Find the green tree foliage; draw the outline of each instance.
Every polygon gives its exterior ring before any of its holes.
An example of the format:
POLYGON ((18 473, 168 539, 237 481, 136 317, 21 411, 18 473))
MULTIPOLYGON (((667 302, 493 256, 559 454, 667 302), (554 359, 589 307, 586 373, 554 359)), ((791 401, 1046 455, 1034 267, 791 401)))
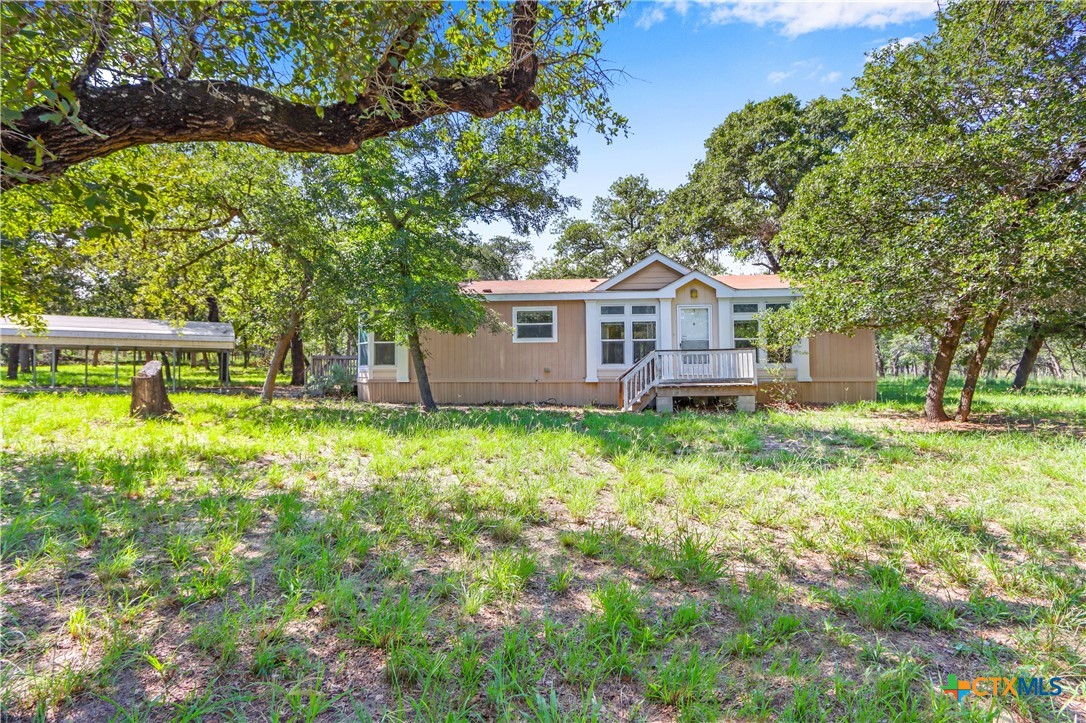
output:
MULTIPOLYGON (((22 278, 22 285, 5 289, 4 304, 19 303, 37 313, 67 311, 164 318, 174 320, 207 318, 211 306, 232 323, 243 344, 273 345, 278 353, 289 344, 309 308, 316 314, 335 308, 330 297, 346 295, 334 215, 328 211, 326 195, 310 183, 313 158, 290 156, 252 146, 209 144, 189 147, 134 148, 85 165, 53 183, 19 187, 6 194, 5 234, 27 249, 37 274, 22 278), (111 218, 90 219, 76 193, 87 186, 134 188, 154 185, 154 189, 122 225, 104 225, 111 218)), ((281 356, 271 364, 263 395, 270 401, 281 356)))
POLYGON ((803 177, 845 147, 850 135, 845 126, 851 99, 817 99, 804 106, 795 96, 789 94, 747 104, 743 109, 730 114, 705 142, 706 156, 694 166, 687 183, 674 190, 668 198, 666 226, 670 252, 679 258, 701 261, 701 266, 717 266, 728 257, 762 266, 770 273, 779 273, 782 258, 789 252, 777 240, 783 218, 803 177))
POLYGON ((575 203, 558 193, 558 183, 576 163, 576 152, 554 128, 526 117, 511 115, 498 122, 470 122, 421 126, 398 136, 367 144, 354 156, 335 160, 329 181, 342 190, 351 236, 358 305, 366 328, 408 345, 424 408, 436 409, 428 382, 423 335, 427 331, 469 335, 488 323, 485 308, 480 299, 462 291, 461 286, 478 257, 464 225, 469 222, 507 220, 518 235, 541 231, 551 219, 575 203))
POLYGON ((804 301, 790 314, 793 334, 809 328, 847 330, 862 326, 926 326, 937 339, 925 412, 931 420, 946 420, 942 395, 963 330, 970 319, 993 319, 992 331, 1007 311, 1081 285, 1086 271, 1086 215, 1083 208, 1086 156, 1086 25, 1081 2, 1048 3, 956 3, 939 12, 937 33, 916 44, 892 46, 873 55, 857 85, 859 100, 850 125, 857 134, 846 150, 806 176, 785 219, 781 243, 793 252, 784 259, 784 271, 805 288, 804 301))
POLYGON ((532 259, 532 244, 527 239, 498 235, 485 242, 475 241, 469 245, 470 260, 467 268, 479 279, 498 280, 509 280, 521 278, 524 265, 532 259))
POLYGON ((652 188, 644 175, 621 177, 609 186, 609 194, 595 198, 590 220, 563 218, 558 224, 558 238, 553 247, 554 257, 535 266, 532 272, 534 278, 607 278, 658 250, 665 192, 659 189, 652 188))
POLYGON ((534 0, 467 2, 366 2, 188 3, 147 0, 112 0, 103 2, 49 3, 4 2, 1 9, 3 189, 56 177, 80 163, 130 147, 154 143, 206 141, 252 142, 280 150, 343 154, 354 152, 365 142, 452 112, 487 118, 515 109, 536 110, 570 134, 581 119, 608 134, 625 124, 609 107, 605 92, 608 81, 597 60, 601 29, 619 14, 621 3, 560 0, 541 5, 534 0))

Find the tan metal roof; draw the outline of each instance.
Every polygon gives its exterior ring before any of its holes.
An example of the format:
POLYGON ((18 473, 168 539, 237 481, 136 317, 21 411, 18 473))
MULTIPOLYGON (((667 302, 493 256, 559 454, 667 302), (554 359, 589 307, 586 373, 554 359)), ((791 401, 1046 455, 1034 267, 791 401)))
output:
POLYGON ((4 343, 30 344, 71 348, 174 349, 218 351, 228 351, 234 348, 235 337, 232 324, 224 322, 203 322, 189 321, 180 326, 167 321, 123 318, 47 315, 42 318, 47 330, 37 333, 16 324, 8 318, 0 318, 0 340, 4 343))

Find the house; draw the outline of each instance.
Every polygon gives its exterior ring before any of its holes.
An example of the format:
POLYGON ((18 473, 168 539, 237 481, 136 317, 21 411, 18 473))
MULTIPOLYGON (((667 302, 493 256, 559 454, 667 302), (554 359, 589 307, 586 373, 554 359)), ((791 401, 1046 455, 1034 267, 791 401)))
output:
MULTIPOLYGON (((658 410, 671 410, 674 397, 735 397, 738 409, 753 410, 754 404, 782 396, 808 403, 849 402, 876 398, 875 337, 869 330, 853 335, 821 334, 803 340, 788 353, 771 354, 755 348, 760 314, 787 306, 799 293, 775 275, 711 276, 688 268, 657 252, 611 278, 580 279, 475 281, 466 285, 512 328, 511 335, 481 331, 473 336, 430 334, 423 339, 432 391, 438 404, 541 403, 614 406, 637 411, 655 403, 658 410)), ((376 335, 362 335, 359 349, 358 398, 372 402, 417 403, 420 399, 406 348, 376 335)))

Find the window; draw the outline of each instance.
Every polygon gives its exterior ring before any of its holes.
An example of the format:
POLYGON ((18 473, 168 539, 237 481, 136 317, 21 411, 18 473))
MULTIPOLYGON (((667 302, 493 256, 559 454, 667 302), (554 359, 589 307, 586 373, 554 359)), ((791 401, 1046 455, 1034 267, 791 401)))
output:
POLYGON ((639 361, 656 348, 656 321, 633 321, 632 326, 633 350, 633 362, 635 363, 639 361))
POLYGON ((600 307, 600 311, 601 315, 624 315, 625 311, 625 307, 622 305, 606 305, 600 307))
POLYGON ((656 305, 633 305, 632 310, 632 315, 656 315, 656 305))
POLYGON ((374 356, 373 364, 376 366, 396 366, 395 353, 395 341, 375 332, 373 336, 374 356))
POLYGON ((774 311, 787 308, 790 306, 789 302, 782 302, 780 303, 766 303, 766 311, 774 311))
POLYGON ((530 343, 535 342, 557 342, 556 327, 556 307, 536 307, 534 308, 514 308, 513 312, 515 329, 514 342, 530 343))
POLYGON ((733 322, 733 335, 734 343, 736 348, 755 348, 759 330, 757 320, 737 320, 733 322))
POLYGON ((745 313, 759 313, 759 303, 735 303, 733 306, 733 312, 738 314, 745 313))
POLYGON ((602 346, 601 363, 606 364, 625 364, 625 322, 620 321, 616 322, 609 321, 601 323, 601 334, 602 346))

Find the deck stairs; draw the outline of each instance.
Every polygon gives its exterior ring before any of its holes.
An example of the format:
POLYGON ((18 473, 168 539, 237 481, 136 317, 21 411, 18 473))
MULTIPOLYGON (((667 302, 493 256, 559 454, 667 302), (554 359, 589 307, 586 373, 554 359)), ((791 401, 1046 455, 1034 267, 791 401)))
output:
POLYGON ((637 362, 618 379, 620 388, 619 408, 625 411, 642 411, 652 403, 662 388, 676 396, 683 396, 683 390, 694 396, 719 387, 751 387, 757 384, 756 350, 751 348, 737 349, 675 350, 654 350, 637 362))

